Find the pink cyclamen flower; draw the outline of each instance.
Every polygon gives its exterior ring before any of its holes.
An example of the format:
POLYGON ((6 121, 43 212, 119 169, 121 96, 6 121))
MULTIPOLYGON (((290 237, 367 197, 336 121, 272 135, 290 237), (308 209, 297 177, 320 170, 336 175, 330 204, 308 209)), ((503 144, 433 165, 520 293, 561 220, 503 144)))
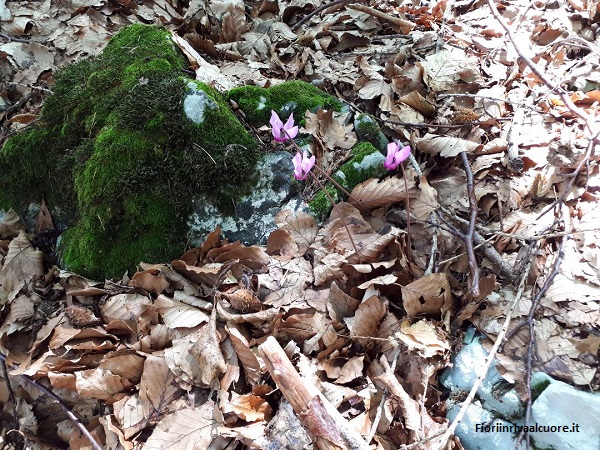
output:
POLYGON ((298 152, 293 159, 295 179, 300 180, 304 180, 307 178, 308 174, 312 168, 315 164, 315 157, 314 155, 309 158, 306 149, 302 155, 298 152))
POLYGON ((407 159, 411 152, 411 148, 408 145, 401 148, 396 142, 388 143, 387 150, 387 156, 384 162, 384 167, 390 171, 396 169, 403 161, 407 159))
POLYGON ((285 124, 283 124, 276 112, 272 110, 272 115, 270 121, 271 126, 272 124, 272 132, 274 139, 278 142, 285 142, 288 138, 292 139, 297 136, 298 132, 298 127, 294 125, 293 112, 290 116, 285 124))

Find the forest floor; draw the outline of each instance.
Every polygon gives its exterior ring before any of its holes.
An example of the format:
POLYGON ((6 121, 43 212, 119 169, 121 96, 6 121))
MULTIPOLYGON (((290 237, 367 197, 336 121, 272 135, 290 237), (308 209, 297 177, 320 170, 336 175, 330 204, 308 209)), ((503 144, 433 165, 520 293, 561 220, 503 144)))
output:
MULTIPOLYGON (((321 225, 308 215, 283 211, 266 247, 226 242, 216 231, 176 261, 141 265, 138 272, 119 280, 92 281, 51 264, 44 236, 54 226, 45 209, 37 220, 38 235, 26 234, 20 217, 11 211, 0 220, 0 345, 10 383, 0 383, 1 421, 3 448, 93 448, 82 427, 105 449, 301 448, 312 440, 321 448, 343 447, 391 449, 420 442, 419 448, 462 448, 446 416, 445 393, 438 380, 469 326, 482 333, 484 346, 495 354, 498 370, 526 402, 530 374, 538 370, 586 391, 600 388, 600 227, 598 151, 600 85, 598 25, 600 10, 593 1, 445 1, 417 4, 386 1, 356 2, 241 1, 87 0, 61 2, 25 0, 0 4, 0 142, 39 119, 40 106, 59 67, 98 52, 121 27, 136 22, 161 24, 190 45, 190 64, 200 77, 208 60, 232 83, 268 86, 292 79, 308 80, 350 105, 354 113, 371 113, 388 137, 411 145, 416 161, 405 166, 410 201, 407 209, 403 173, 362 183, 328 220, 321 225), (309 438, 289 411, 286 398, 310 432, 309 438), (81 419, 79 426, 65 411, 81 419)), ((355 130, 334 117, 313 122, 313 149, 324 172, 333 173, 343 161, 355 130)), ((266 128, 252 131, 269 145, 270 133, 266 128)), ((308 199, 319 187, 307 182, 304 194, 308 199)))

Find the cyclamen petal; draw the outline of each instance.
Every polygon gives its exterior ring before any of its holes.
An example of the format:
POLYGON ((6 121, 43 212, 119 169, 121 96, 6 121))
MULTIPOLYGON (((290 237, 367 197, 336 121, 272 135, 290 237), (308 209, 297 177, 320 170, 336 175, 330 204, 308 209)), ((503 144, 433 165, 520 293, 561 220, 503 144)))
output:
POLYGON ((284 125, 279 117, 275 111, 272 111, 270 122, 272 126, 272 133, 275 141, 280 142, 285 142, 287 139, 296 137, 298 133, 298 127, 294 125, 293 112, 290 116, 284 125))
POLYGON ((299 180, 305 180, 315 163, 315 157, 314 155, 309 158, 306 149, 302 156, 298 151, 293 159, 295 179, 299 180))
POLYGON ((393 142, 388 144, 387 149, 387 156, 384 162, 384 166, 388 171, 394 170, 405 160, 410 156, 411 150, 410 146, 405 146, 399 149, 399 145, 395 142, 393 142))

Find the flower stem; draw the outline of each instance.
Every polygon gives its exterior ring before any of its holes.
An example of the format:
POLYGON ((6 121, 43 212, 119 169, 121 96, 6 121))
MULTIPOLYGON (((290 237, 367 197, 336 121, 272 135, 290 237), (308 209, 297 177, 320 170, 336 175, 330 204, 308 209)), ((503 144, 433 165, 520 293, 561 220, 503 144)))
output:
POLYGON ((410 225, 410 208, 409 193, 407 185, 407 180, 406 171, 403 162, 400 165, 402 171, 404 182, 406 201, 407 224, 407 255, 411 248, 410 225))

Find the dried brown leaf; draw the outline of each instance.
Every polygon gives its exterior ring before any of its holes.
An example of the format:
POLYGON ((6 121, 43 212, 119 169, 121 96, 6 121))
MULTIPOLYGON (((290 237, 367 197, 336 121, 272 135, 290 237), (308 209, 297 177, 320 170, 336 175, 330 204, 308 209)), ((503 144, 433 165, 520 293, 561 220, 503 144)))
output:
POLYGON ((402 288, 402 293, 403 305, 409 317, 413 317, 422 314, 438 314, 448 309, 451 305, 452 300, 451 289, 445 274, 441 273, 433 273, 435 274, 426 275, 402 288))
MULTIPOLYGON (((370 179, 358 185, 353 189, 352 193, 351 203, 357 206, 373 209, 404 201, 406 197, 403 178, 390 177, 382 180, 376 179, 370 179), (355 200, 359 203, 354 203, 355 200)), ((407 179, 407 185, 410 193, 415 187, 414 181, 407 179)))
POLYGON ((481 146, 474 142, 464 139, 448 136, 441 136, 428 133, 422 138, 415 139, 415 146, 422 152, 433 155, 439 155, 443 157, 453 157, 458 155, 463 152, 473 153, 481 146))

